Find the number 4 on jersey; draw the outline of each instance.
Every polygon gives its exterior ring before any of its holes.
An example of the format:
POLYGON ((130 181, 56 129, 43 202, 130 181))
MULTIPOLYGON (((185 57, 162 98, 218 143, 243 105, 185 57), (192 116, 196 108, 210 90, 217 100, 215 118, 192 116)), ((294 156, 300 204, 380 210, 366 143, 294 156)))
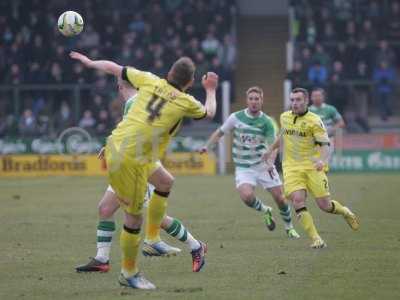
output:
POLYGON ((154 121, 155 119, 160 117, 161 115, 161 111, 163 107, 167 102, 166 100, 156 96, 155 94, 148 103, 146 107, 146 111, 149 113, 148 120, 150 123, 154 121))

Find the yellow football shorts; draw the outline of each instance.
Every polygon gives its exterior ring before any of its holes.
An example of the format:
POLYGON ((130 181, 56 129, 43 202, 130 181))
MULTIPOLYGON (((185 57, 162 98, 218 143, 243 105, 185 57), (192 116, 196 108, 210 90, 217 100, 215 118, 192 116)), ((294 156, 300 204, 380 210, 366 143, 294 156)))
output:
POLYGON ((300 190, 306 190, 312 194, 316 198, 324 197, 330 195, 328 179, 324 171, 318 171, 314 169, 300 170, 292 169, 286 170, 284 168, 283 172, 284 186, 285 196, 287 197, 294 192, 300 190))
POLYGON ((160 162, 140 163, 127 156, 121 157, 117 155, 111 155, 111 151, 107 151, 107 147, 106 149, 105 155, 107 166, 108 181, 117 196, 121 206, 127 213, 134 215, 141 214, 146 192, 147 191, 148 177, 160 166, 160 162))

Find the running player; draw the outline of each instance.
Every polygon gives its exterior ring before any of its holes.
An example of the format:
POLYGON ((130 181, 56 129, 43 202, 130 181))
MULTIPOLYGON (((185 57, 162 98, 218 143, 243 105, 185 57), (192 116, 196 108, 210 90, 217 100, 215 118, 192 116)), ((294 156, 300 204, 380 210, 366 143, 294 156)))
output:
POLYGON ((247 108, 231 114, 224 124, 211 135, 205 146, 201 149, 201 153, 207 152, 210 147, 214 146, 223 135, 232 132, 233 134, 232 154, 235 165, 236 187, 241 199, 247 206, 263 213, 265 224, 269 230, 275 230, 275 223, 271 211, 272 209, 255 196, 255 187, 259 185, 270 192, 278 207, 289 238, 299 238, 299 236, 293 227, 291 219, 291 210, 283 195, 282 184, 274 165, 277 152, 276 150, 268 162, 264 162, 262 158, 267 149, 268 145, 273 143, 275 139, 277 130, 275 122, 269 116, 262 112, 263 98, 263 92, 261 88, 255 86, 248 89, 246 93, 247 108))
MULTIPOLYGON (((124 211, 124 227, 121 232, 120 243, 122 251, 122 266, 119 281, 121 285, 142 289, 155 289, 155 286, 140 273, 137 266, 137 261, 140 239, 140 232, 142 221, 142 208, 148 182, 154 185, 155 189, 150 201, 148 209, 148 228, 147 237, 152 243, 160 240, 160 226, 166 211, 167 200, 174 181, 173 177, 163 166, 158 163, 160 156, 168 146, 170 139, 170 133, 175 131, 182 121, 183 117, 188 117, 198 119, 207 117, 213 119, 216 109, 216 90, 218 83, 218 76, 214 73, 210 72, 203 76, 202 83, 206 91, 206 101, 204 106, 193 97, 184 92, 193 85, 194 79, 195 66, 191 58, 183 57, 175 62, 169 71, 166 79, 162 79, 149 72, 143 72, 131 67, 123 67, 113 62, 104 60, 94 61, 77 52, 71 52, 70 56, 80 61, 87 67, 103 71, 125 80, 139 91, 135 103, 126 116, 118 125, 107 141, 105 153, 109 183, 115 192, 124 211)), ((206 244, 201 243, 200 248, 192 252, 193 260, 193 269, 198 272, 205 263, 206 244)))
MULTIPOLYGON (((109 271, 110 267, 109 261, 113 235, 115 231, 115 226, 114 215, 120 206, 116 195, 110 185, 105 192, 98 206, 99 218, 97 229, 97 255, 86 264, 76 267, 76 272, 105 272, 109 271)), ((161 224, 161 228, 170 235, 187 244, 191 251, 198 249, 200 246, 200 242, 196 240, 179 220, 168 216, 165 216, 161 224)), ((145 239, 142 249, 143 256, 164 256, 175 255, 181 251, 180 249, 169 245, 163 241, 159 241, 153 244, 149 242, 145 239)), ((120 97, 125 101, 124 110, 125 117, 135 100, 136 90, 129 84, 120 79, 117 83, 120 97)), ((151 197, 154 187, 149 184, 146 195, 145 206, 151 197)), ((103 148, 98 157, 103 160, 104 153, 103 148)))
POLYGON ((325 103, 326 99, 326 93, 324 89, 320 88, 316 88, 312 91, 311 96, 312 104, 309 108, 310 111, 320 116, 323 122, 328 134, 330 145, 330 159, 334 152, 335 137, 345 126, 344 120, 341 115, 334 106, 329 104, 325 103))
POLYGON ((297 214, 300 225, 312 240, 311 247, 316 249, 326 247, 326 244, 320 236, 314 224, 313 219, 306 207, 306 199, 308 191, 314 197, 320 209, 328 213, 337 214, 342 215, 351 228, 356 231, 359 227, 359 223, 357 218, 351 210, 330 197, 329 187, 327 175, 324 171, 324 167, 328 165, 329 151, 329 139, 324 125, 320 117, 307 109, 309 100, 309 95, 307 90, 302 88, 296 88, 290 93, 291 111, 283 112, 280 117, 281 133, 263 158, 270 159, 274 150, 282 148, 283 156, 283 167, 284 189, 286 195, 292 202, 297 214))

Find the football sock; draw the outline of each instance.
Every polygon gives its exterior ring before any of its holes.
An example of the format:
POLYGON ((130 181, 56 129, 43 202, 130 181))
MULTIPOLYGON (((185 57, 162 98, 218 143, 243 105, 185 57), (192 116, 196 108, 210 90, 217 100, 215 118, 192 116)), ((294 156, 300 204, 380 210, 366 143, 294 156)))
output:
POLYGON ((281 216, 285 226, 285 229, 288 230, 293 228, 293 226, 291 218, 291 209, 289 205, 287 204, 285 204, 280 207, 279 206, 280 214, 281 216))
POLYGON ((247 206, 248 206, 255 209, 255 210, 260 211, 264 213, 268 211, 270 208, 263 203, 262 201, 257 198, 254 198, 253 202, 249 204, 246 202, 245 202, 247 206))
POLYGON ((199 242, 195 239, 193 237, 191 234, 179 220, 174 218, 170 226, 166 229, 165 230, 168 234, 183 242, 188 245, 191 250, 195 250, 199 248, 201 246, 199 242))
POLYGON ((319 235, 313 221, 313 219, 311 215, 307 210, 308 209, 304 207, 297 210, 296 211, 298 218, 300 224, 304 230, 312 240, 319 238, 319 235))
POLYGON ((138 272, 137 263, 137 259, 140 241, 140 229, 132 229, 125 226, 121 232, 120 239, 120 245, 122 253, 122 259, 121 272, 126 279, 134 275, 138 272))
POLYGON ((331 200, 332 205, 332 209, 331 213, 335 214, 339 214, 344 216, 346 213, 346 212, 342 204, 341 204, 335 200, 331 200))
POLYGON ((157 242, 161 240, 160 235, 160 226, 165 214, 167 205, 167 198, 169 193, 164 192, 160 192, 155 190, 152 196, 147 209, 146 233, 145 240, 149 243, 153 243, 157 242))
POLYGON ((115 231, 115 224, 114 220, 99 220, 99 222, 97 228, 97 253, 95 259, 103 263, 105 263, 110 260, 109 259, 112 242, 112 238, 115 231))

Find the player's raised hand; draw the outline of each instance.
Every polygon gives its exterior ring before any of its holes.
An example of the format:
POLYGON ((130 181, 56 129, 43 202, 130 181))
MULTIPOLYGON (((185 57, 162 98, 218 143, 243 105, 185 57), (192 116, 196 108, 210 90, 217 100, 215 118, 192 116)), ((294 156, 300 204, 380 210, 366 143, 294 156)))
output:
POLYGON ((207 90, 216 90, 216 89, 218 85, 218 76, 216 73, 212 72, 207 72, 207 74, 203 75, 202 79, 202 83, 203 87, 207 90))
POLYGON ((86 56, 80 53, 75 51, 71 51, 70 53, 70 57, 73 59, 80 61, 83 64, 88 67, 91 67, 93 61, 86 56))

